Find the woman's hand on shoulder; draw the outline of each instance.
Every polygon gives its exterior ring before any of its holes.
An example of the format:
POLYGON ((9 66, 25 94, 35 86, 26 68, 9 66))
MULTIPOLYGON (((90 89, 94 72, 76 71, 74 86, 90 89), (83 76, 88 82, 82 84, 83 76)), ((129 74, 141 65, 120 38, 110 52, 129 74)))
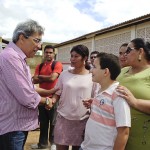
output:
POLYGON ((124 98, 130 106, 134 107, 134 109, 138 101, 131 92, 130 90, 123 86, 119 85, 116 89, 120 97, 124 98))

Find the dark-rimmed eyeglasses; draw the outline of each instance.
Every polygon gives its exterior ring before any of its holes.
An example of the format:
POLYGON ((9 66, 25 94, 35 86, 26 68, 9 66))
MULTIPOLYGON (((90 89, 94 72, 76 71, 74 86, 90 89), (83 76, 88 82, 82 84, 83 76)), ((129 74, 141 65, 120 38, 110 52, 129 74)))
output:
POLYGON ((95 56, 91 56, 90 59, 95 59, 97 57, 95 56))
POLYGON ((127 47, 127 49, 125 53, 125 54, 129 54, 131 51, 135 49, 136 48, 127 47))
POLYGON ((41 44, 42 42, 42 40, 38 38, 35 38, 31 36, 27 36, 25 35, 24 34, 25 38, 27 38, 31 37, 36 44, 41 44))

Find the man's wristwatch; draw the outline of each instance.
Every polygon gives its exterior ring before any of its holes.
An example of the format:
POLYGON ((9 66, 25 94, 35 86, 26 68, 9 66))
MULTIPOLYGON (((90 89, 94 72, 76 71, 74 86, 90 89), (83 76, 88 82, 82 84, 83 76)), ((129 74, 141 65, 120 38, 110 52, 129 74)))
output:
POLYGON ((49 99, 50 98, 46 97, 45 105, 49 105, 50 103, 49 99))

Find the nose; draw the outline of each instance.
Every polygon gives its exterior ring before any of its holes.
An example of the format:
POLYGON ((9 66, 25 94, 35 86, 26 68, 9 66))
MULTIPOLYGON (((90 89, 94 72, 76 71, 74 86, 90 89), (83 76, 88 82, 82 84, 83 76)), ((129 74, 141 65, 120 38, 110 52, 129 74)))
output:
POLYGON ((123 54, 119 56, 121 57, 119 58, 124 58, 125 56, 125 54, 123 54))
POLYGON ((70 57, 70 61, 74 61, 75 59, 75 57, 70 57))
POLYGON ((37 43, 38 50, 39 49, 41 49, 42 45, 42 43, 37 43))
POLYGON ((127 53, 125 51, 124 56, 125 57, 127 57, 127 53))

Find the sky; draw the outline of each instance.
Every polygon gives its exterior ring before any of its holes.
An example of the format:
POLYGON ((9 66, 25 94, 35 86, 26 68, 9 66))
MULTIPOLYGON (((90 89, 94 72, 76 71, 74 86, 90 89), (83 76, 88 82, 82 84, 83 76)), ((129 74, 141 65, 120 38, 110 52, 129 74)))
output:
POLYGON ((139 1, 135 0, 0 0, 0 36, 5 39, 11 38, 14 30, 17 24, 24 21, 28 19, 32 19, 37 21, 41 25, 45 28, 45 32, 42 41, 46 42, 61 43, 81 36, 92 32, 124 22, 150 13, 149 4, 150 4, 149 0, 143 0, 139 1))

